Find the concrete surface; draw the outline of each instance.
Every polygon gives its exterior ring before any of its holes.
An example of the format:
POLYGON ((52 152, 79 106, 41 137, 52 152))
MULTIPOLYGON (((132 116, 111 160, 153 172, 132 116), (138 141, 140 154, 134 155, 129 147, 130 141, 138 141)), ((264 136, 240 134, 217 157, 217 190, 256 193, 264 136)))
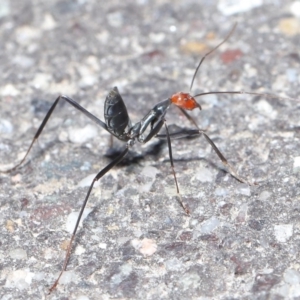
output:
MULTIPOLYGON (((300 299, 300 187, 299 183, 300 161, 300 101, 244 95, 212 95, 198 99, 204 110, 191 112, 200 127, 204 128, 239 174, 259 184, 251 186, 241 183, 228 174, 204 138, 172 141, 174 161, 183 200, 192 213, 186 215, 178 203, 166 145, 153 140, 147 145, 137 145, 128 159, 109 173, 92 192, 82 227, 79 231, 67 271, 55 291, 46 297, 47 291, 60 271, 73 224, 93 175, 109 163, 109 134, 67 104, 62 102, 50 120, 25 165, 9 174, 0 173, 0 299, 296 299, 300 299)), ((284 97, 299 98, 299 81, 300 1, 271 1, 160 1, 97 1, 93 0, 63 1, 18 1, 0 0, 0 170, 20 160, 51 104, 60 93, 71 96, 83 106, 103 120, 104 98, 113 86, 118 86, 133 122, 138 121, 158 102, 181 90, 188 91, 194 70, 201 57, 220 42, 237 21, 239 25, 228 42, 205 60, 195 81, 192 93, 237 90, 272 93, 284 97)), ((167 116, 168 123, 183 127, 193 127, 179 111, 171 108, 167 116)), ((114 151, 122 149, 122 143, 114 140, 114 151)))

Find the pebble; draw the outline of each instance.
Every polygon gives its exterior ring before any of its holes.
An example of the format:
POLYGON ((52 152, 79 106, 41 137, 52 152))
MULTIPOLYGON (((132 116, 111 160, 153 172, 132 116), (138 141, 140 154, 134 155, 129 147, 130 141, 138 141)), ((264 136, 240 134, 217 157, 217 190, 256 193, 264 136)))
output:
POLYGON ((217 187, 214 192, 215 195, 218 196, 227 196, 229 193, 228 189, 226 189, 221 187, 217 187))
POLYGON ((253 9, 262 5, 263 5, 263 1, 261 0, 254 0, 250 1, 240 0, 219 0, 218 5, 218 9, 223 15, 228 16, 235 14, 236 14, 249 11, 253 9))
POLYGON ((289 82, 295 82, 297 81, 300 74, 297 69, 292 68, 288 68, 286 71, 286 75, 289 82))
POLYGON ((293 225, 291 224, 283 224, 281 225, 275 225, 274 228, 274 232, 275 238, 276 238, 278 242, 284 243, 286 242, 292 237, 293 233, 293 225))
POLYGON ((80 144, 85 143, 89 140, 97 136, 98 132, 96 127, 90 124, 89 124, 82 128, 70 128, 68 132, 68 137, 70 142, 80 144))
MULTIPOLYGON (((68 215, 66 223, 66 229, 70 234, 73 232, 75 225, 76 224, 79 213, 79 211, 77 212, 72 212, 68 215)), ((80 221, 79 226, 80 228, 82 225, 82 223, 85 219, 90 213, 92 210, 92 208, 90 208, 86 207, 84 211, 80 221)))
POLYGON ((11 122, 5 119, 0 119, 0 134, 11 134, 13 131, 13 126, 11 122))
POLYGON ((106 14, 107 20, 110 26, 115 27, 117 28, 122 26, 124 22, 123 14, 119 11, 117 11, 109 13, 107 15, 106 14))
POLYGON ((141 175, 145 176, 147 180, 146 179, 146 183, 140 185, 140 188, 139 188, 141 192, 149 192, 155 180, 156 176, 159 172, 157 168, 151 166, 148 166, 144 167, 141 173, 141 175))
POLYGON ((181 261, 176 258, 173 258, 166 261, 166 269, 169 271, 181 271, 183 267, 183 265, 181 261))
POLYGON ((272 194, 270 193, 272 192, 267 191, 263 191, 259 194, 258 198, 259 200, 264 201, 269 199, 272 194))
POLYGON ((196 230, 200 232, 202 234, 209 234, 211 233, 220 226, 221 223, 220 222, 218 218, 213 216, 209 219, 203 222, 196 227, 196 230))
POLYGON ((284 18, 279 21, 278 28, 282 33, 288 36, 294 36, 300 33, 300 21, 295 18, 284 18))
POLYGON ((40 73, 42 72, 38 73, 37 73, 34 78, 31 82, 31 84, 34 88, 38 89, 47 90, 49 87, 52 80, 52 75, 45 73, 40 73))
POLYGON ((5 286, 7 288, 16 288, 20 290, 27 290, 30 285, 34 276, 33 272, 32 274, 28 269, 18 269, 20 270, 16 270, 9 273, 6 279, 5 286))
POLYGON ((155 240, 146 238, 142 240, 134 239, 131 241, 131 245, 138 251, 145 256, 150 256, 154 254, 157 250, 157 245, 155 240))
POLYGON ((296 17, 300 18, 300 1, 294 1, 290 6, 290 10, 291 14, 295 16, 296 17))
POLYGON ((28 45, 32 43, 35 40, 39 39, 41 35, 41 31, 35 27, 34 27, 26 25, 19 27, 16 31, 16 40, 19 44, 24 45, 28 45))
POLYGON ((300 284, 300 272, 294 269, 288 269, 284 271, 283 277, 285 282, 291 285, 298 284, 300 284))
MULTIPOLYGON (((90 186, 93 180, 97 174, 95 173, 89 175, 83 179, 77 184, 77 188, 88 187, 90 186)), ((101 181, 96 181, 94 184, 94 188, 98 186, 99 186, 100 182, 101 181)))
POLYGON ((300 172, 300 156, 296 156, 298 157, 294 157, 293 170, 294 173, 296 173, 300 172))
POLYGON ((17 96, 21 93, 19 91, 14 85, 10 84, 7 84, 3 86, 0 90, 0 95, 4 97, 7 96, 17 96))
POLYGON ((9 15, 11 11, 10 6, 10 1, 8 0, 1 0, 0 5, 0 19, 9 15))
POLYGON ((214 177, 214 174, 212 170, 208 168, 202 167, 201 167, 197 173, 196 172, 195 178, 201 182, 212 182, 214 177))
POLYGON ((15 65, 20 66, 22 68, 27 69, 34 65, 35 61, 35 60, 27 56, 23 55, 18 55, 14 57, 12 61, 15 65))
POLYGON ((49 29, 49 31, 54 29, 57 25, 57 24, 54 19, 52 15, 50 14, 45 14, 43 23, 42 23, 41 27, 42 29, 48 31, 49 29))
POLYGON ((250 187, 248 184, 242 184, 236 189, 236 193, 239 194, 247 196, 251 196, 251 192, 250 187))
POLYGON ((64 271, 59 281, 59 284, 70 284, 71 282, 75 282, 77 279, 77 275, 76 277, 75 271, 71 270, 69 271, 64 271))
POLYGON ((12 259, 27 259, 27 253, 24 249, 20 248, 16 248, 16 249, 11 250, 9 254, 12 259))
POLYGON ((90 298, 84 295, 80 295, 76 297, 76 300, 89 300, 90 298))
POLYGON ((256 108, 259 112, 260 113, 267 117, 271 119, 276 119, 276 118, 278 114, 276 110, 265 100, 259 100, 255 105, 256 108))

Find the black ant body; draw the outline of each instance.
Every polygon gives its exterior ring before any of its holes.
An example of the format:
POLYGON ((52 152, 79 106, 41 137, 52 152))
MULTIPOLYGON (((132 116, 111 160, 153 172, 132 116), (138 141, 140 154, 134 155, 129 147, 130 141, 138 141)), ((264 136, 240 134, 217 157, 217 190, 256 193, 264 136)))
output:
MULTIPOLYGON (((205 138, 212 147, 232 176, 245 183, 252 184, 240 177, 232 166, 228 162, 214 143, 203 130, 200 129, 195 121, 185 110, 201 109, 195 98, 201 96, 211 94, 239 94, 262 95, 268 97, 279 97, 268 94, 263 94, 251 92, 233 91, 221 91, 201 93, 193 96, 189 93, 185 93, 181 92, 174 94, 169 98, 157 104, 136 124, 132 124, 125 105, 121 96, 118 91, 117 87, 114 87, 105 99, 104 114, 105 122, 103 122, 68 96, 60 95, 55 101, 46 115, 35 135, 23 159, 14 167, 4 172, 10 172, 16 169, 24 162, 30 151, 33 145, 40 135, 59 101, 63 100, 70 104, 119 140, 126 142, 126 146, 124 150, 96 175, 89 188, 81 208, 70 240, 61 272, 49 291, 50 294, 56 287, 63 273, 66 269, 71 253, 72 247, 79 224, 84 210, 95 182, 99 180, 125 157, 131 147, 137 142, 146 143, 154 137, 167 140, 169 152, 169 157, 177 191, 180 199, 179 202, 187 214, 189 214, 188 208, 183 204, 180 194, 173 162, 171 140, 172 139, 204 135, 205 138), (173 133, 169 133, 168 126, 165 118, 168 108, 172 105, 177 106, 192 124, 196 125, 196 129, 183 130, 173 133), (158 134, 163 127, 165 127, 165 134, 158 134)), ((198 71, 202 63, 206 57, 222 45, 230 37, 236 26, 236 24, 230 32, 222 42, 206 54, 200 61, 194 73, 190 87, 190 91, 198 71)))

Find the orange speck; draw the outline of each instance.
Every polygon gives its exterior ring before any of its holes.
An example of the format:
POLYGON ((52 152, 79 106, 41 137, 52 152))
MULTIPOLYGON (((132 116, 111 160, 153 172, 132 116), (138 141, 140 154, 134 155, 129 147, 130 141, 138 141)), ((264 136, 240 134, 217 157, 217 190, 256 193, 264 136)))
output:
POLYGON ((237 49, 233 50, 228 50, 224 52, 221 54, 221 58, 224 63, 230 63, 240 58, 243 54, 241 50, 237 49))
POLYGON ((187 110, 192 110, 198 107, 199 108, 201 109, 199 104, 196 101, 194 97, 193 97, 188 93, 178 92, 171 97, 171 102, 177 106, 187 110))

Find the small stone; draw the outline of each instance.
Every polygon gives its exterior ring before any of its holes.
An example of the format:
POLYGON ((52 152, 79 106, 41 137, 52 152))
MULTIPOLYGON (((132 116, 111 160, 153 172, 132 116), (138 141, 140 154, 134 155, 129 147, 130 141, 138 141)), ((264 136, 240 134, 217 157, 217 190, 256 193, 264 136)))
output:
POLYGON ((263 191, 259 194, 258 199, 262 201, 267 200, 269 199, 272 194, 270 193, 272 192, 267 191, 263 191))
POLYGON ((20 290, 24 290, 28 289, 32 281, 32 279, 34 276, 34 274, 28 271, 30 270, 27 269, 19 269, 21 270, 16 270, 9 273, 6 279, 6 281, 4 286, 7 288, 16 288, 20 290))
POLYGON ((181 50, 186 53, 197 54, 201 54, 207 51, 208 51, 208 46, 206 44, 198 42, 194 42, 190 41, 181 46, 181 50))
MULTIPOLYGON (((78 189, 80 186, 80 188, 85 187, 89 187, 92 183, 92 182, 96 176, 97 175, 96 173, 94 174, 89 175, 80 181, 77 185, 78 189)), ((94 184, 94 188, 99 186, 100 182, 101 181, 96 181, 94 184)))
POLYGON ((277 117, 278 113, 266 100, 260 100, 255 104, 256 108, 259 112, 260 113, 267 117, 269 117, 271 119, 275 119, 277 117))
POLYGON ((220 196, 224 197, 228 195, 229 193, 228 189, 220 187, 217 187, 215 190, 214 195, 215 193, 215 195, 220 197, 220 196))
POLYGON ((154 254, 157 250, 157 245, 155 240, 151 239, 145 239, 141 240, 135 239, 131 241, 132 246, 138 251, 145 256, 150 256, 154 254))
POLYGON ((213 180, 214 175, 212 170, 208 168, 205 168, 201 167, 197 172, 195 176, 195 178, 201 182, 212 182, 213 180))
POLYGON ((89 124, 82 128, 73 128, 68 131, 69 141, 73 143, 79 143, 77 144, 85 143, 89 140, 95 137, 98 133, 97 128, 94 126, 90 124, 89 124))
POLYGON ((16 31, 16 39, 18 43, 22 45, 26 45, 31 43, 35 40, 39 38, 40 38, 41 34, 40 28, 26 25, 19 27, 16 31))
POLYGON ((0 134, 11 134, 13 131, 13 126, 11 122, 5 119, 0 119, 0 134))
POLYGON ((298 157, 294 157, 293 170, 294 173, 298 173, 300 170, 300 156, 296 156, 298 157))
POLYGON ((284 279, 285 282, 291 285, 300 284, 300 272, 296 270, 292 269, 286 269, 283 275, 284 279))
POLYGON ((294 1, 290 6, 290 11, 292 14, 293 15, 298 18, 300 18, 300 1, 294 1))
POLYGON ((146 180, 142 181, 146 183, 140 185, 140 188, 139 188, 141 192, 149 192, 156 178, 156 176, 159 172, 157 168, 151 166, 147 166, 142 170, 141 175, 142 175, 146 177, 146 180))
POLYGON ((0 5, 0 19, 9 15, 11 11, 10 6, 10 1, 8 0, 1 0, 0 5))
POLYGON ((50 74, 42 73, 37 73, 31 83, 32 86, 37 89, 47 90, 49 87, 50 83, 52 79, 52 76, 50 74))
MULTIPOLYGON (((69 214, 66 223, 66 230, 71 234, 73 231, 78 218, 79 212, 79 211, 77 212, 73 212, 69 214)), ((90 213, 92 210, 93 209, 89 208, 86 207, 81 218, 79 225, 80 228, 82 224, 82 223, 85 219, 90 213)))
POLYGON ((18 249, 11 250, 9 254, 12 259, 27 259, 27 253, 24 249, 20 248, 16 248, 18 249))
POLYGON ((27 69, 34 65, 35 62, 34 59, 31 58, 27 56, 23 55, 18 55, 14 57, 12 62, 16 65, 21 67, 22 68, 27 69))
POLYGON ((239 194, 247 196, 251 196, 251 192, 250 187, 248 184, 242 184, 236 189, 236 193, 239 194))
POLYGON ((76 297, 76 300, 89 300, 90 298, 84 295, 80 295, 76 297))
POLYGON ((284 34, 288 36, 294 36, 300 33, 300 21, 295 18, 283 18, 285 19, 281 19, 278 25, 279 30, 284 34))
POLYGON ((72 270, 68 271, 64 271, 59 281, 59 284, 70 284, 71 282, 75 282, 77 279, 77 277, 74 271, 72 270))
POLYGON ((41 26, 42 29, 45 30, 53 30, 57 25, 52 15, 47 13, 44 17, 44 20, 41 26))
POLYGON ((200 231, 201 234, 210 234, 216 229, 220 226, 221 223, 220 223, 219 219, 213 216, 209 219, 203 222, 196 227, 198 231, 200 231))
POLYGON ((21 93, 19 91, 14 85, 10 84, 7 84, 1 88, 0 91, 1 96, 5 97, 6 96, 13 96, 11 97, 17 96, 21 93))
POLYGON ((183 266, 182 262, 176 258, 173 258, 166 261, 166 269, 169 271, 181 271, 183 266))
POLYGON ((246 1, 242 0, 234 0, 236 1, 228 0, 219 0, 218 5, 218 9, 223 15, 228 16, 252 10, 253 9, 262 5, 263 5, 263 1, 261 0, 246 1))
POLYGON ((284 243, 286 242, 292 237, 293 233, 293 225, 291 224, 283 224, 281 225, 275 225, 274 228, 274 232, 275 238, 276 238, 278 242, 284 243))
POLYGON ((122 26, 124 21, 123 16, 123 15, 120 11, 116 11, 114 12, 109 13, 106 15, 107 19, 107 20, 110 26, 115 27, 120 27, 122 26))

